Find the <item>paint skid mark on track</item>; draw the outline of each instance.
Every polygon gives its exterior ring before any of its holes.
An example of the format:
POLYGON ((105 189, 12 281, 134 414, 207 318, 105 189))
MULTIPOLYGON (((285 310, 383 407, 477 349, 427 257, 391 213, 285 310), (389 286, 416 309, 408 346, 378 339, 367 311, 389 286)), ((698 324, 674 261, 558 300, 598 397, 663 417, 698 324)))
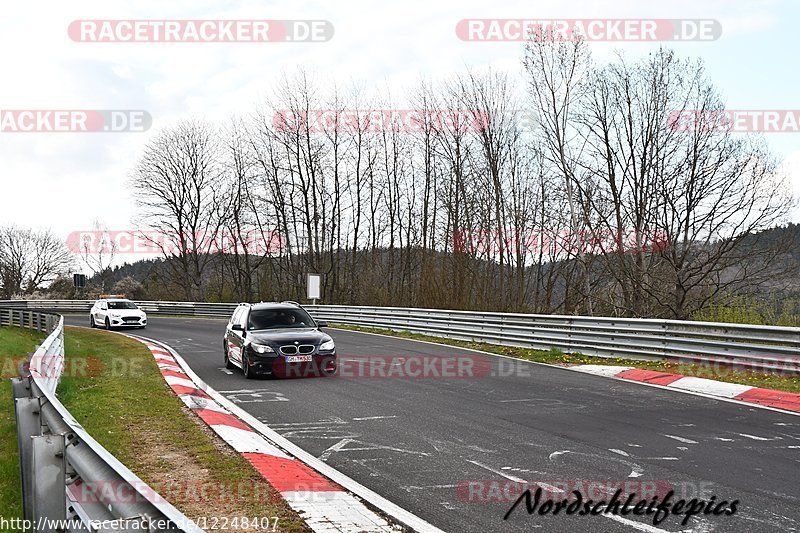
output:
POLYGON ((279 392, 275 392, 263 390, 253 390, 245 389, 243 390, 219 391, 228 399, 237 404, 255 403, 274 402, 279 401, 288 403, 289 399, 279 392))

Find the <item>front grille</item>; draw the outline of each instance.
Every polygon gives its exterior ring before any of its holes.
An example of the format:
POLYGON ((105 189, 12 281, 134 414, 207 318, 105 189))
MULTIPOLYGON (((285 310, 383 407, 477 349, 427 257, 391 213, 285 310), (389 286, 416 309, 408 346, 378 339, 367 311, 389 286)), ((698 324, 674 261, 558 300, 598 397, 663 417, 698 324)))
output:
POLYGON ((311 354, 315 351, 315 347, 312 345, 301 345, 297 346, 291 345, 286 345, 279 348, 280 352, 284 355, 289 355, 289 356, 298 354, 305 355, 311 354))
POLYGON ((140 317, 128 316, 129 317, 124 317, 121 319, 125 322, 134 322, 138 323, 140 321, 140 317))

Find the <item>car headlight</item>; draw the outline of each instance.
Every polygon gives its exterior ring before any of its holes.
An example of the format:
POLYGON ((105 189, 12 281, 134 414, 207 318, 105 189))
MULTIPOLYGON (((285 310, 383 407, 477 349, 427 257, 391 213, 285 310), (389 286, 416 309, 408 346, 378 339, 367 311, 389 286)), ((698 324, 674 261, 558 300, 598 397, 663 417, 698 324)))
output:
POLYGON ((333 340, 329 340, 329 341, 322 343, 319 348, 321 351, 325 351, 332 350, 335 348, 335 344, 333 340))
POLYGON ((266 345, 251 343, 250 345, 253 350, 257 353, 263 354, 266 353, 274 353, 274 351, 270 346, 266 345))

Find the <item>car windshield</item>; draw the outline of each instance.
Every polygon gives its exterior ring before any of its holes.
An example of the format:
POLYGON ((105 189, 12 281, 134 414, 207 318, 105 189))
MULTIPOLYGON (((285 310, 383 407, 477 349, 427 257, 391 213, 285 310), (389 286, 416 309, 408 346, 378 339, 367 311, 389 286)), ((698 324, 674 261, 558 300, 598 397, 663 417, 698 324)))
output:
POLYGON ((108 309, 139 309, 133 302, 127 301, 108 301, 108 309))
POLYGON ((248 323, 248 330, 278 329, 281 328, 303 328, 314 327, 313 319, 302 309, 257 309, 250 312, 248 323))

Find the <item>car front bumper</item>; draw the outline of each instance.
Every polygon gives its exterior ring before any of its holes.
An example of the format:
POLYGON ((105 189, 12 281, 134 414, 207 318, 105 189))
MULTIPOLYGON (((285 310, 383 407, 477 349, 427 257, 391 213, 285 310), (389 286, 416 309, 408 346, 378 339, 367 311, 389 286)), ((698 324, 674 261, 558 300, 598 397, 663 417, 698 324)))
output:
POLYGON ((308 377, 332 375, 336 373, 337 367, 337 357, 335 351, 324 353, 315 353, 311 355, 312 360, 308 362, 288 362, 286 356, 278 354, 260 354, 248 349, 247 357, 251 370, 258 374, 271 374, 284 377, 308 377))
POLYGON ((147 325, 147 317, 108 317, 111 327, 143 327, 147 325))

